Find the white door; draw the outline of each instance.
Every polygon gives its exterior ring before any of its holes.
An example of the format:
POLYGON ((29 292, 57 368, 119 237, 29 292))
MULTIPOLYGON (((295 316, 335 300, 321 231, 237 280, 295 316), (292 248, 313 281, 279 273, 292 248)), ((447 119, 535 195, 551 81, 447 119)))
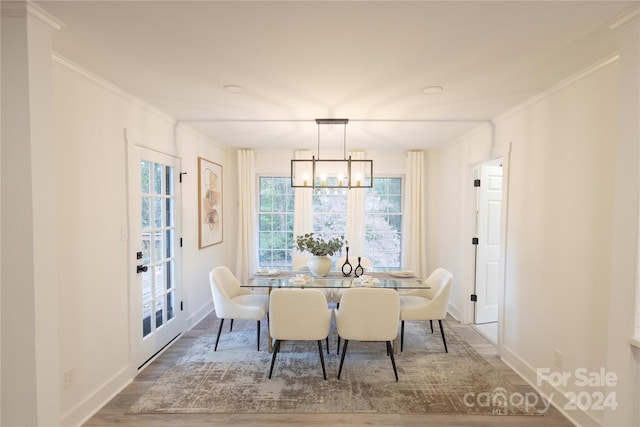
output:
POLYGON ((181 307, 181 264, 179 243, 180 239, 180 188, 179 181, 180 159, 138 146, 130 144, 128 150, 129 193, 130 291, 132 356, 137 368, 141 367, 183 331, 183 323, 181 307))
POLYGON ((477 234, 478 239, 476 265, 476 288, 475 292, 477 299, 475 313, 475 323, 497 322, 498 318, 498 290, 500 259, 500 236, 502 189, 502 166, 482 165, 480 169, 480 184, 478 198, 477 225, 477 234))

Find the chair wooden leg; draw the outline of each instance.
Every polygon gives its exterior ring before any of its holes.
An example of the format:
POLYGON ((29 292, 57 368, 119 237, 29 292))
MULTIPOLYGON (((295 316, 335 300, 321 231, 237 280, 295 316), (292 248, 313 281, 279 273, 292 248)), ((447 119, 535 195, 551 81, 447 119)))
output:
POLYGON ((276 356, 279 350, 280 345, 280 341, 276 339, 275 342, 273 350, 271 365, 268 378, 271 379, 275 361, 276 360, 276 356))
POLYGON ((338 334, 337 341, 337 353, 335 354, 339 355, 340 353, 340 343, 341 339, 339 335, 338 334))
POLYGON ((233 324, 233 319, 231 319, 230 324, 230 332, 232 332, 233 324))
POLYGON ((324 360, 322 346, 322 340, 317 340, 319 352, 321 363, 324 380, 327 380, 325 367, 324 360))
POLYGON ((401 353, 403 350, 403 346, 404 332, 405 322, 403 319, 401 322, 401 342, 400 347, 401 353))
POLYGON ((440 328, 443 341, 445 349, 445 352, 448 353, 447 345, 446 342, 445 335, 442 323, 442 320, 438 320, 440 328))
POLYGON ((348 343, 348 340, 345 339, 344 341, 343 352, 341 357, 341 361, 339 367, 338 375, 337 378, 340 379, 341 373, 342 370, 345 357, 348 343))
POLYGON ((257 323, 257 351, 259 351, 260 343, 260 320, 258 320, 257 323))
POLYGON ((434 331, 433 326, 433 322, 434 321, 430 320, 431 333, 435 332, 434 331))
POLYGON ((392 364, 394 372, 395 377, 396 379, 396 383, 398 380, 398 376, 395 361, 393 353, 393 347, 391 343, 391 341, 387 341, 387 351, 391 359, 392 364))
POLYGON ((328 356, 330 354, 329 345, 329 338, 327 335, 326 340, 327 352, 328 356))
POLYGON ((215 344, 214 351, 217 351, 217 348, 221 332, 223 325, 224 319, 220 319, 220 323, 219 327, 215 344))

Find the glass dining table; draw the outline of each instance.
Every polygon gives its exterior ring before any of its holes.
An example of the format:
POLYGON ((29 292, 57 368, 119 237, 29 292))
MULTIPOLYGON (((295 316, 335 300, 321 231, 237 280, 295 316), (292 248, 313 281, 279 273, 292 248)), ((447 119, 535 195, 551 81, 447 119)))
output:
MULTIPOLYGON (((353 274, 345 277, 340 271, 332 271, 322 277, 314 277, 309 272, 272 270, 262 270, 252 275, 243 287, 258 289, 267 289, 269 293, 273 288, 310 288, 332 290, 366 287, 394 289, 398 291, 420 289, 429 289, 428 285, 411 271, 391 271, 369 272, 357 278, 353 274)), ((268 347, 270 353, 272 350, 272 341, 269 333, 268 347)))

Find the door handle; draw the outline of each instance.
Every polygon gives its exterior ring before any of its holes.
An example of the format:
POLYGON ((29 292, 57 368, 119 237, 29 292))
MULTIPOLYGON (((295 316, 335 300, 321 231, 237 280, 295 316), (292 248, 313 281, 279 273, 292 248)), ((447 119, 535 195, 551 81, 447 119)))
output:
POLYGON ((144 265, 137 265, 137 274, 140 274, 142 272, 146 272, 148 270, 148 266, 144 265))

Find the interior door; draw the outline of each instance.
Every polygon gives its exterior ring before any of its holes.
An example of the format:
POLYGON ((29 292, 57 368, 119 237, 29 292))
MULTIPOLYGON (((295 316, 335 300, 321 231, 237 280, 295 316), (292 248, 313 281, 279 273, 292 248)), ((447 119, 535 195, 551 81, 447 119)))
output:
POLYGON ((478 196, 477 227, 477 234, 478 239, 476 265, 476 291, 477 299, 475 313, 475 323, 497 322, 498 318, 498 292, 500 257, 500 234, 502 190, 502 166, 496 165, 481 165, 480 170, 480 184, 478 196))
POLYGON ((182 311, 180 310, 181 292, 181 263, 179 245, 180 227, 180 187, 179 183, 180 159, 135 145, 130 144, 128 150, 129 193, 130 291, 132 356, 136 366, 141 367, 183 331, 182 311))

